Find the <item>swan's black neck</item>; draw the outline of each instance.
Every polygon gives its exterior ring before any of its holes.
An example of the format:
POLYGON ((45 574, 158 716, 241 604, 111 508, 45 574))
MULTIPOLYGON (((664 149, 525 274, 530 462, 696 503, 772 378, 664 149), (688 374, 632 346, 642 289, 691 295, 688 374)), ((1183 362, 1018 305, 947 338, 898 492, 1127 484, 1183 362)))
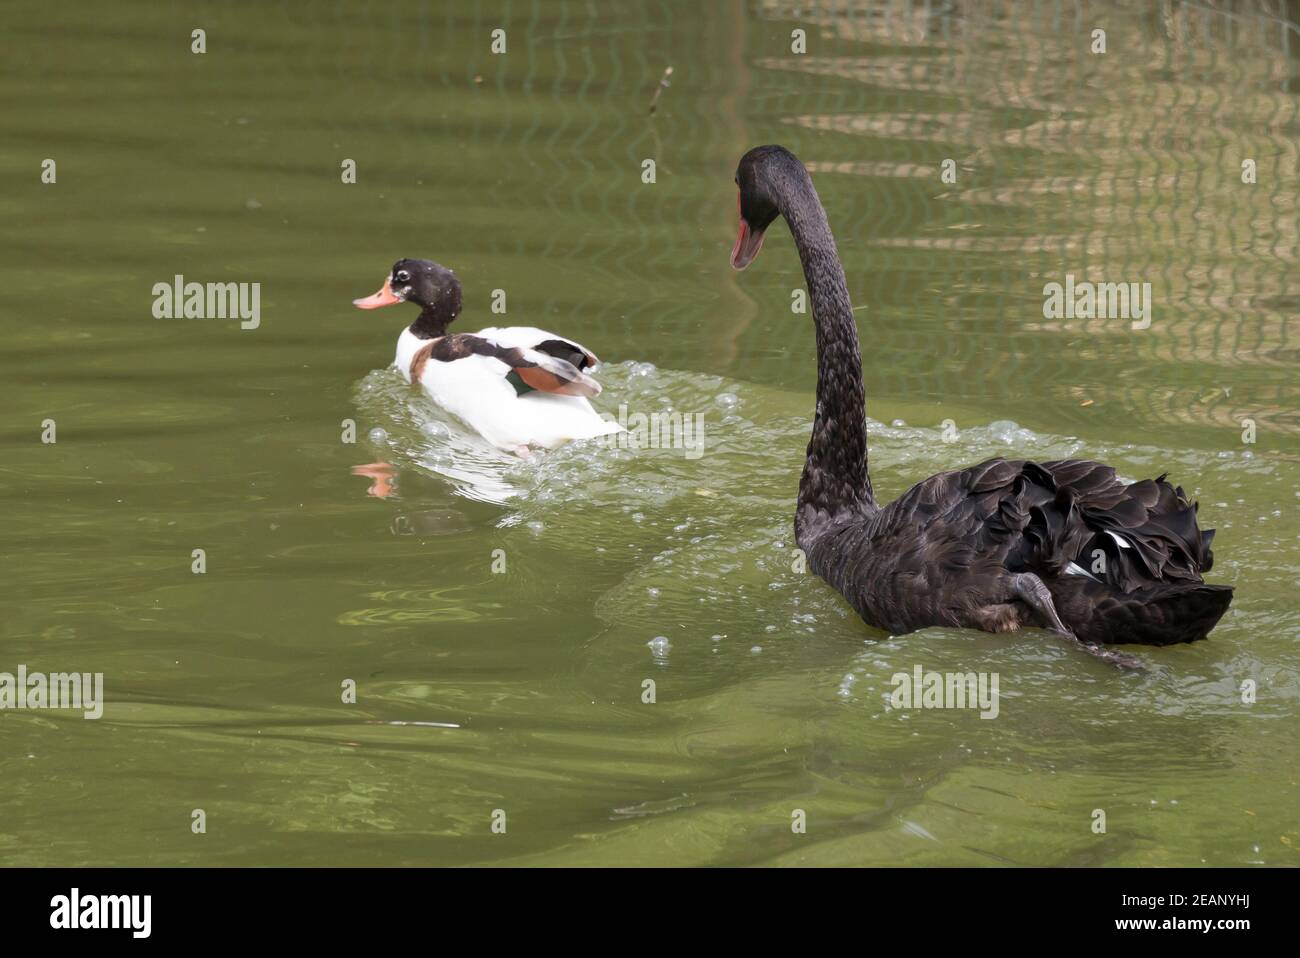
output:
POLYGON ((818 368, 816 413, 799 491, 795 523, 797 541, 804 547, 836 520, 865 517, 877 510, 869 479, 862 366, 857 334, 845 276, 824 210, 809 177, 802 176, 781 207, 798 248, 815 320, 818 368))

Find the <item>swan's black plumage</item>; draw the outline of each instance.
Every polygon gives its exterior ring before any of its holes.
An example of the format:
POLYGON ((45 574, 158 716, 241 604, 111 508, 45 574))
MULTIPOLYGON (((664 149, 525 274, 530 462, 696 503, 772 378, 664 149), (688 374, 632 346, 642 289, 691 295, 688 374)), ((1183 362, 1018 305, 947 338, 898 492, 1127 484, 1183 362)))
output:
POLYGON ((899 634, 935 624, 1004 632, 1027 626, 1054 628, 1092 646, 1104 643, 1172 644, 1205 638, 1233 598, 1231 587, 1205 584, 1200 575, 1211 568, 1213 530, 1198 529, 1195 504, 1163 477, 1125 485, 1108 465, 1085 460, 1034 461, 997 459, 925 479, 883 508, 876 503, 869 479, 861 357, 845 277, 826 216, 805 167, 785 148, 765 145, 744 155, 737 171, 742 227, 731 262, 741 269, 756 256, 765 229, 779 214, 785 217, 798 247, 816 322, 818 373, 816 413, 796 505, 795 532, 812 570, 840 591, 867 623, 899 634))

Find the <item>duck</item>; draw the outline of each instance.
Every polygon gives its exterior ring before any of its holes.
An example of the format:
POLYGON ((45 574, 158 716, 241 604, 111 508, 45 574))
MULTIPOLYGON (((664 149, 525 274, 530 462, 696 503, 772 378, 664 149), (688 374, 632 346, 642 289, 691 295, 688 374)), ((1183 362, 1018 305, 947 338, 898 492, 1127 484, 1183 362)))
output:
POLYGON ((739 226, 729 263, 741 271, 756 259, 768 228, 779 215, 789 228, 801 262, 815 326, 817 373, 815 412, 795 504, 794 537, 810 569, 840 593, 867 624, 899 636, 925 627, 955 627, 1002 634, 1033 627, 1048 630, 1117 665, 1134 666, 1134 657, 1105 649, 1110 644, 1167 645, 1204 640, 1230 606, 1232 587, 1206 583, 1201 575, 1211 569, 1213 529, 1198 528, 1198 505, 1164 475, 1135 482, 1124 482, 1110 465, 1084 459, 1042 460, 996 458, 926 478, 886 505, 877 501, 869 475, 863 370, 856 325, 844 271, 827 216, 806 167, 790 150, 776 144, 746 151, 736 168, 739 226))
POLYGON ((536 327, 485 328, 475 333, 448 333, 448 327, 462 311, 463 289, 453 270, 427 259, 398 259, 375 294, 352 301, 359 308, 369 310, 406 302, 420 306, 420 314, 399 336, 393 364, 408 383, 419 384, 432 400, 499 449, 529 459, 534 447, 552 449, 572 440, 589 439, 623 431, 619 424, 601 417, 588 400, 601 392, 601 385, 590 375, 599 362, 595 354, 577 342, 536 327))

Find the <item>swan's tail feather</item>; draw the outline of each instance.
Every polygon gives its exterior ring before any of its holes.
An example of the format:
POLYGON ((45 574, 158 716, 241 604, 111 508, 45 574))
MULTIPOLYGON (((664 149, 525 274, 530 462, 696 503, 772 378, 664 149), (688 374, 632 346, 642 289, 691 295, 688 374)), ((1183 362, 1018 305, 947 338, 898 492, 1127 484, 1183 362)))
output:
POLYGON ((1195 582, 1166 582, 1125 592, 1088 577, 1071 575, 1048 580, 1046 584, 1061 617, 1080 639, 1088 643, 1164 645, 1193 642, 1206 638, 1226 611, 1233 597, 1233 587, 1195 582))

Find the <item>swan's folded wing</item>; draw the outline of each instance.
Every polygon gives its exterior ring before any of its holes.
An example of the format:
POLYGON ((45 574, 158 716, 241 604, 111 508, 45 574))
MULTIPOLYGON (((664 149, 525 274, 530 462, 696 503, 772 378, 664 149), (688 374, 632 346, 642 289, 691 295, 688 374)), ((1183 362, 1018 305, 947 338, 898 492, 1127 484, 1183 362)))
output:
POLYGON ((1125 593, 1168 582, 1200 583, 1213 562, 1210 546, 1214 531, 1198 528, 1195 505, 1163 476, 1130 484, 1120 480, 1112 467, 1086 460, 1034 461, 994 459, 957 472, 940 474, 916 485, 878 515, 875 532, 888 536, 908 536, 939 523, 944 534, 928 536, 947 550, 930 554, 944 569, 965 568, 976 556, 994 558, 1009 571, 1034 571, 1048 576, 1087 575, 1125 593))

